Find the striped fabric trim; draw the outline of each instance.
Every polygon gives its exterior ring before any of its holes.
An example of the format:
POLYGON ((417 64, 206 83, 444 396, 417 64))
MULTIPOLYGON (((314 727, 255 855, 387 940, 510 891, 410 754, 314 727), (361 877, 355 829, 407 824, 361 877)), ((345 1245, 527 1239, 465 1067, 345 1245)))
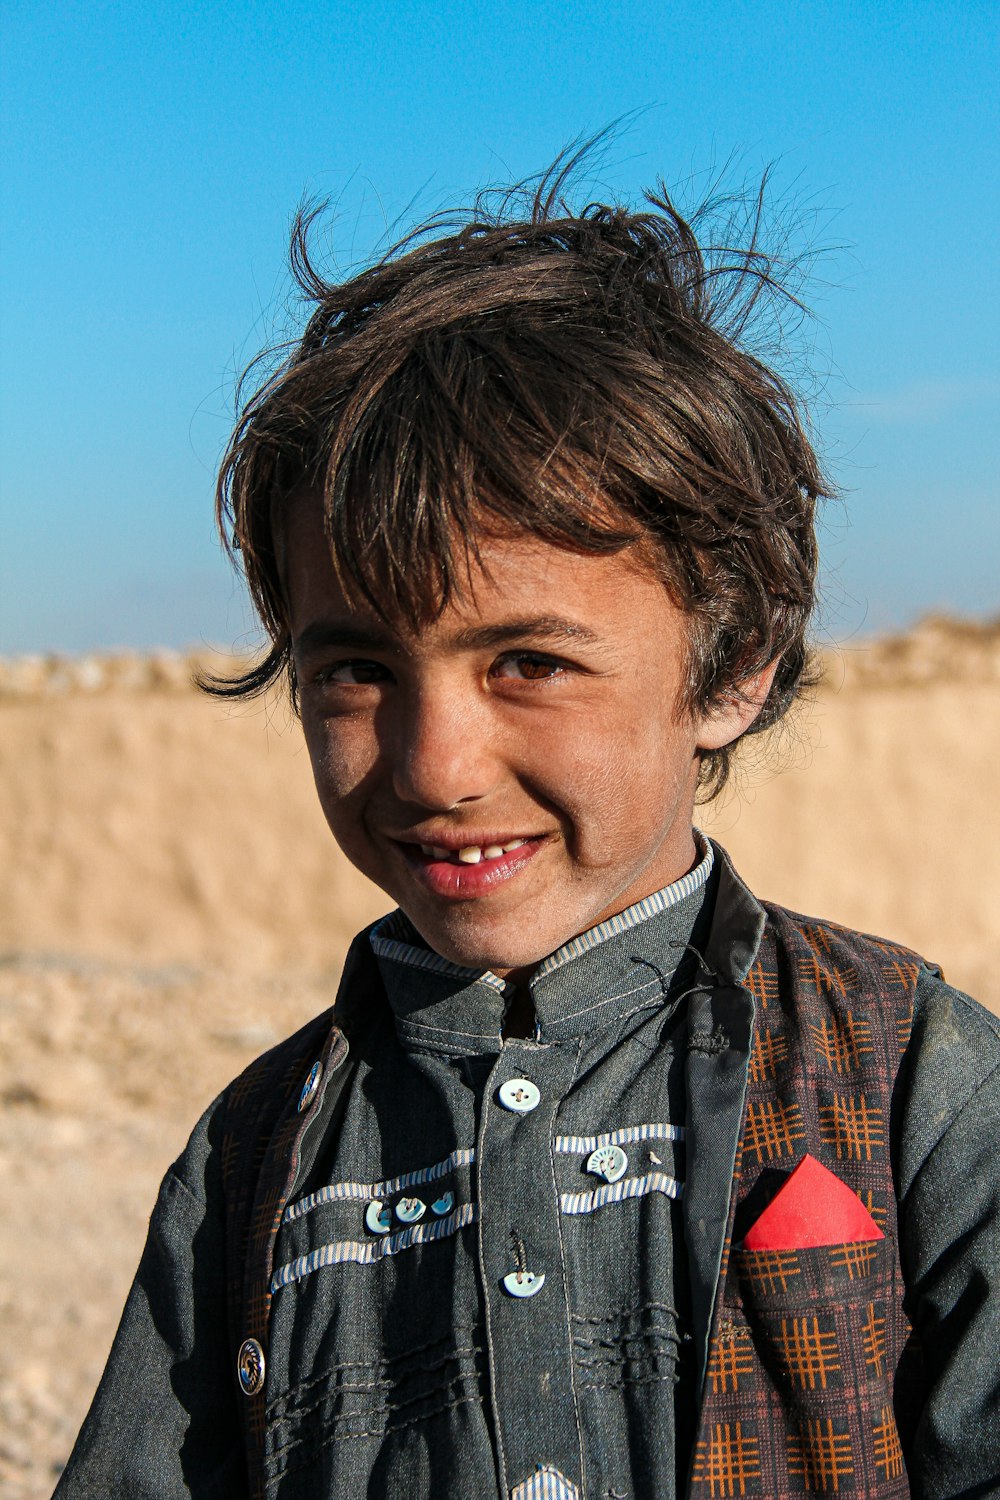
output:
POLYGON ((479 1213, 475 1204, 465 1204, 448 1217, 434 1222, 412 1226, 405 1230, 380 1239, 368 1241, 338 1241, 327 1244, 286 1264, 276 1271, 271 1282, 272 1293, 323 1268, 344 1263, 371 1264, 420 1244, 436 1241, 453 1235, 463 1228, 476 1222, 479 1213))
POLYGON ((639 1177, 625 1178, 589 1192, 560 1195, 560 1209, 565 1214, 574 1215, 588 1213, 611 1203, 645 1196, 653 1192, 662 1193, 675 1200, 683 1194, 683 1183, 663 1173, 655 1172, 639 1177))
POLYGON ((569 1480, 559 1471, 551 1466, 539 1466, 534 1475, 511 1491, 510 1500, 579 1500, 579 1491, 576 1485, 569 1480))
POLYGON ((284 1212, 284 1222, 291 1222, 300 1218, 317 1206, 336 1201, 381 1199, 418 1185, 437 1181, 459 1167, 472 1164, 475 1159, 475 1149, 458 1149, 441 1161, 429 1167, 415 1170, 393 1178, 374 1183, 341 1182, 328 1185, 290 1205, 284 1212))
POLYGON ((624 1145, 649 1140, 684 1140, 685 1128, 667 1123, 652 1123, 620 1128, 612 1132, 591 1136, 556 1136, 554 1142, 554 1150, 559 1153, 589 1153, 609 1145, 624 1145))
POLYGON ((707 883, 714 864, 714 849, 699 831, 695 830, 696 844, 702 856, 699 864, 684 877, 647 897, 613 917, 566 943, 543 961, 536 972, 538 977, 548 974, 611 937, 626 932, 649 918, 675 906, 707 883))
POLYGON ((376 955, 428 971, 456 978, 468 983, 482 982, 501 992, 505 989, 505 982, 490 972, 460 966, 445 959, 432 950, 419 947, 392 934, 409 931, 409 925, 402 913, 396 912, 381 921, 370 935, 370 944, 376 955))
POLYGON ((397 908, 375 924, 370 937, 384 939, 395 939, 412 946, 415 931, 405 914, 397 908))

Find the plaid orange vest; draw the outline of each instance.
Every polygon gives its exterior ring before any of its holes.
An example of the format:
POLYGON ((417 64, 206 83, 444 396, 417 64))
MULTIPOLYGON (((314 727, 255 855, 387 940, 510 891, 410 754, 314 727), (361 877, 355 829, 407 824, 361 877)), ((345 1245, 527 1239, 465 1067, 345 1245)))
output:
POLYGON ((874 1497, 908 1497, 903 1434, 910 1433, 926 1387, 918 1346, 905 1310, 906 1295, 899 1255, 890 1141, 891 1100, 909 1038, 920 959, 908 950, 825 923, 817 923, 765 903, 769 921, 746 983, 755 1000, 755 1022, 746 1101, 690 1482, 692 1500, 758 1496, 773 1500, 813 1493, 874 1497), (742 1250, 741 1239, 807 1151, 856 1192, 885 1238, 795 1250, 742 1250))

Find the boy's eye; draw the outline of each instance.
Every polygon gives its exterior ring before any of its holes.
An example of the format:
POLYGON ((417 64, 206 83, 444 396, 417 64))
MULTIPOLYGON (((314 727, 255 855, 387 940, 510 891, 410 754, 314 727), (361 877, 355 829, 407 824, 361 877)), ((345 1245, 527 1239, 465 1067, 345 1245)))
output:
POLYGON ((313 680, 319 685, 340 684, 357 685, 365 685, 385 681, 389 674, 387 668, 379 663, 364 659, 351 659, 330 664, 315 672, 313 680))
POLYGON ((531 681, 541 681, 559 675, 567 670, 566 664, 557 658, 534 652, 517 652, 507 654, 499 658, 492 667, 490 675, 531 681))

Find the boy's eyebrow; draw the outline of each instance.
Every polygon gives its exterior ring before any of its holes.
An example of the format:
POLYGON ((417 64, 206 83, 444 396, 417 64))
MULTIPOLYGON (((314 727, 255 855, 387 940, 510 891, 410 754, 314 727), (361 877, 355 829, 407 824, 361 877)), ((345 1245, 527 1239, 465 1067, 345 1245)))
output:
MULTIPOLYGON (((600 639, 596 632, 579 622, 555 616, 530 616, 509 621, 466 627, 453 637, 452 644, 459 649, 486 648, 504 645, 527 638, 542 639, 551 643, 597 644, 600 639)), ((391 631, 376 624, 360 625, 348 621, 322 620, 307 625, 293 643, 294 652, 299 656, 315 650, 333 647, 349 649, 389 651, 399 647, 399 639, 391 631)))
POLYGON ((331 647, 366 650, 371 649, 388 651, 396 644, 395 638, 389 631, 377 626, 361 626, 345 621, 326 621, 320 620, 307 625, 293 641, 293 651, 296 655, 307 654, 311 651, 331 647))
POLYGON ((454 643, 460 647, 489 647, 502 645, 528 637, 546 640, 554 644, 560 642, 597 644, 600 636, 581 623, 553 616, 530 616, 496 624, 468 627, 457 634, 454 643))

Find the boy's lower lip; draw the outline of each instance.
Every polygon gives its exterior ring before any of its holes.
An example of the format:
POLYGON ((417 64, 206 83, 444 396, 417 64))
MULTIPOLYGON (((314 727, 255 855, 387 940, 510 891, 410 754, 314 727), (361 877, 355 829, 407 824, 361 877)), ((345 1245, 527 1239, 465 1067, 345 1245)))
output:
POLYGON ((524 844, 493 859, 482 858, 476 865, 436 859, 423 853, 419 846, 397 841, 406 863, 421 885, 438 897, 454 900, 467 900, 485 896, 518 874, 535 857, 544 840, 537 838, 526 840, 524 844))

